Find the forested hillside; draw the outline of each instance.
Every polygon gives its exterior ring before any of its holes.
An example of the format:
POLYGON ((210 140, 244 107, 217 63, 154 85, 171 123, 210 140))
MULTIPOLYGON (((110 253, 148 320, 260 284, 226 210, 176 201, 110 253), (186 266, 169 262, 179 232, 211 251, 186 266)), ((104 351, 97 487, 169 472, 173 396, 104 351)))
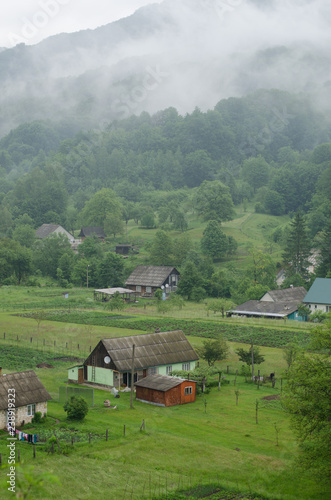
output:
MULTIPOLYGON (((194 264, 198 272, 203 272, 200 289, 219 296, 221 288, 211 286, 211 278, 219 268, 233 275, 228 266, 237 253, 238 243, 230 232, 225 236, 221 224, 246 212, 248 206, 257 213, 283 218, 278 227, 273 222, 274 232, 262 236, 278 247, 277 261, 267 253, 260 255, 262 271, 259 278, 237 276, 242 285, 240 292, 223 278, 221 295, 239 299, 247 296, 245 290, 251 286, 275 287, 276 263, 280 266, 291 263, 291 255, 285 260, 279 257, 281 250, 286 248, 293 227, 284 225, 284 215, 289 220, 300 211, 309 250, 325 248, 321 273, 324 277, 331 271, 329 254, 331 190, 331 149, 330 124, 311 107, 308 99, 283 92, 261 90, 246 97, 221 100, 212 111, 202 112, 196 108, 191 114, 181 115, 173 107, 151 115, 147 113, 114 122, 101 131, 83 131, 75 136, 51 122, 40 121, 23 124, 0 140, 1 202, 0 229, 3 261, 2 282, 20 282, 37 271, 66 283, 83 283, 86 278, 86 267, 91 260, 90 286, 123 285, 124 277, 137 262, 183 266, 194 264), (81 226, 102 226, 109 238, 108 245, 101 247, 96 241, 81 245, 78 256, 73 254, 69 244, 53 240, 36 242, 34 230, 44 223, 60 224, 76 236, 81 226), (118 241, 127 242, 128 228, 145 228, 151 232, 141 245, 141 257, 131 257, 126 263, 107 253, 118 241), (8 247, 26 258, 19 269, 14 261, 8 266, 8 247), (190 242, 193 227, 200 227, 200 235, 190 242), (48 263, 52 254, 55 262, 48 263)), ((256 264, 256 259, 247 248, 246 253, 256 264)), ((301 276, 302 282, 308 284, 309 276, 301 276)), ((255 288, 252 299, 263 290, 255 288)), ((188 266, 187 273, 193 275, 196 271, 188 266)))

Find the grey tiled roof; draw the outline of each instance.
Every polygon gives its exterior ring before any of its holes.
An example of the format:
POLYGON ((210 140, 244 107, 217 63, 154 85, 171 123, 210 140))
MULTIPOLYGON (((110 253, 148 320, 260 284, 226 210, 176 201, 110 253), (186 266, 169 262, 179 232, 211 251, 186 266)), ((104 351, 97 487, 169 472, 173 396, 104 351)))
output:
MULTIPOLYGON (((151 375, 144 378, 134 384, 136 386, 165 392, 168 390, 173 388, 181 384, 181 383, 186 380, 178 378, 159 374, 154 374, 156 375, 151 375)), ((192 383, 196 383, 193 380, 192 383)))
POLYGON ((290 315, 298 309, 298 302, 272 302, 266 301, 264 302, 256 300, 250 300, 231 310, 232 314, 242 314, 261 316, 273 316, 284 317, 290 315))
POLYGON ((137 370, 155 366, 160 366, 195 361, 199 359, 196 353, 181 330, 173 331, 138 335, 126 337, 107 339, 101 341, 105 347, 109 355, 116 367, 119 371, 130 371, 132 363, 132 347, 135 343, 134 368, 137 370))
POLYGON ((3 375, 0 375, 0 410, 7 409, 8 407, 8 389, 15 389, 15 403, 16 407, 26 406, 25 405, 38 403, 47 401, 52 399, 50 395, 41 382, 33 370, 32 370, 3 375))
MULTIPOLYGON (((298 302, 296 303, 302 302, 307 292, 305 288, 301 286, 302 287, 292 287, 285 289, 270 290, 266 293, 275 301, 273 302, 283 302, 287 301, 294 302, 298 302)), ((264 298, 262 297, 261 301, 264 298)))
POLYGON ((174 267, 170 266, 151 266, 137 266, 136 268, 126 281, 125 284, 128 285, 135 285, 156 287, 160 287, 166 280, 173 270, 177 271, 174 267))
POLYGON ((42 226, 37 229, 35 233, 38 238, 45 238, 47 237, 55 231, 57 231, 55 230, 61 226, 58 224, 43 224, 42 226))

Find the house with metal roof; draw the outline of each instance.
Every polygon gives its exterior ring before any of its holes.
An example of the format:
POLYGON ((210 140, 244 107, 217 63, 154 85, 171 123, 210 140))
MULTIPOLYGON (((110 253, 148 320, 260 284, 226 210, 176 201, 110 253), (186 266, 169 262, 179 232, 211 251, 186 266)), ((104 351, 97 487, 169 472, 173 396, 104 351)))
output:
POLYGON ((331 312, 331 278, 316 278, 314 282, 305 296, 302 302, 311 309, 312 313, 318 310, 326 313, 331 312))
POLYGON ((195 401, 196 387, 196 382, 194 381, 163 375, 157 374, 148 376, 135 383, 136 391, 136 400, 158 406, 171 406, 189 403, 195 401))
POLYGON ((163 289, 166 295, 171 292, 176 290, 177 288, 179 277, 179 273, 175 267, 169 266, 151 266, 137 266, 135 269, 125 282, 126 287, 131 289, 141 296, 153 296, 157 289, 163 289))
POLYGON ((300 321, 304 320, 298 314, 298 303, 280 302, 262 301, 254 300, 250 300, 242 304, 227 312, 227 316, 231 316, 236 315, 236 316, 255 317, 263 317, 277 319, 295 319, 300 321))
POLYGON ((153 374, 167 375, 175 370, 182 370, 189 371, 195 368, 196 362, 199 358, 182 331, 172 331, 105 339, 101 340, 82 365, 70 368, 68 372, 69 382, 80 383, 91 383, 109 387, 125 385, 131 386, 131 374, 133 369, 135 382, 153 374))
POLYGON ((43 417, 47 412, 47 401, 52 399, 50 395, 33 370, 19 372, 8 374, 2 374, 2 369, 0 369, 0 428, 3 429, 7 427, 9 423, 14 421, 16 427, 18 427, 31 422, 33 417, 36 412, 41 412, 43 417))
POLYGON ((278 318, 301 321, 306 320, 298 314, 298 306, 303 300, 307 292, 304 287, 289 287, 291 288, 283 289, 271 290, 264 294, 260 300, 250 300, 227 312, 227 316, 238 315, 236 316, 255 317, 278 318))

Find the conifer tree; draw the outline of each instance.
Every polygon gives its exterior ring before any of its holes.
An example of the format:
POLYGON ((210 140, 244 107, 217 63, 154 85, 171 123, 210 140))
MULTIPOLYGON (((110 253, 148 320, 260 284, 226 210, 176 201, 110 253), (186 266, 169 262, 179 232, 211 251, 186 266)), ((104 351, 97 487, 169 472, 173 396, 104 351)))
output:
POLYGON ((304 217, 300 212, 297 212, 295 216, 291 222, 285 250, 283 254, 283 259, 288 268, 287 276, 298 274, 303 277, 307 277, 308 273, 307 269, 309 265, 308 259, 311 252, 311 247, 306 224, 304 217))

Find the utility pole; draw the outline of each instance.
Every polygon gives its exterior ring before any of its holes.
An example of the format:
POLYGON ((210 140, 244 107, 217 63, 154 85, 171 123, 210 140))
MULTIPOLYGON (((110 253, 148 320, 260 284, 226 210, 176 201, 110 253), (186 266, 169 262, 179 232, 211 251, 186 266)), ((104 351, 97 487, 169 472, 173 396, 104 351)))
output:
POLYGON ((133 344, 132 349, 132 357, 131 374, 131 396, 130 407, 132 410, 133 406, 133 401, 134 383, 134 360, 135 344, 133 344))

